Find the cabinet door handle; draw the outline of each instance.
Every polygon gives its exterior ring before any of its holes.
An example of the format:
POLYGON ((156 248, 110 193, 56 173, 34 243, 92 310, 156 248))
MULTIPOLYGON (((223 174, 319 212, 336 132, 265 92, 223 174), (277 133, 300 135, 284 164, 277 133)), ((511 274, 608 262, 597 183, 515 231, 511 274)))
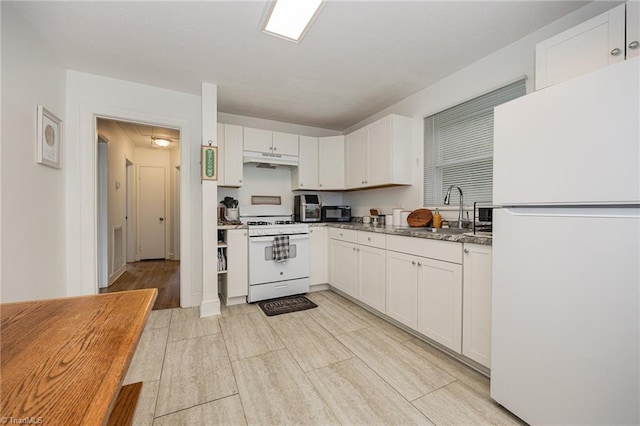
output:
POLYGON ((273 151, 277 151, 277 147, 273 147, 273 151))
POLYGON ((321 187, 324 185, 320 184, 318 185, 321 187))
POLYGON ((368 237, 368 241, 371 241, 371 239, 372 238, 368 237))
POLYGON ((465 248, 464 250, 463 250, 465 254, 468 254, 469 252, 469 250, 465 248))
POLYGON ((303 183, 300 183, 300 186, 303 187, 303 183))
POLYGON ((416 265, 416 261, 412 261, 412 263, 411 261, 412 265, 416 265))
POLYGON ((356 251, 356 248, 354 246, 353 251, 356 251))
POLYGON ((618 48, 613 48, 615 49, 612 49, 610 53, 612 56, 616 56, 620 55, 622 51, 618 48))
POLYGON ((420 262, 418 262, 418 267, 421 267, 422 265, 422 263, 420 262))
POLYGON ((640 43, 637 41, 633 41, 629 43, 628 48, 634 50, 632 49, 637 49, 640 45, 640 43))

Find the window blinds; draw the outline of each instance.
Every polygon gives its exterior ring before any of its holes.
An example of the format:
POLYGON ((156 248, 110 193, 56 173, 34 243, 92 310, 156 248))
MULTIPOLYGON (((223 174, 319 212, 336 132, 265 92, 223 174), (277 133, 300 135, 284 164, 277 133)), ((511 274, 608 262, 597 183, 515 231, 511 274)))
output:
POLYGON ((449 186, 455 184, 462 188, 465 199, 469 201, 492 201, 493 157, 493 108, 498 105, 526 94, 525 78, 516 82, 428 117, 424 121, 424 205, 439 205, 443 203, 444 195, 449 186))

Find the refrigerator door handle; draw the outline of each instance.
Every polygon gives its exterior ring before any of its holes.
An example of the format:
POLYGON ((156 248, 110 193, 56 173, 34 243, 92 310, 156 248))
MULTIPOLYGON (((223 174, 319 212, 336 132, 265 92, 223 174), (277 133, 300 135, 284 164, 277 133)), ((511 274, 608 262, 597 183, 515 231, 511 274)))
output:
POLYGON ((636 219, 640 217, 640 206, 574 206, 576 207, 560 206, 555 207, 549 206, 510 206, 501 208, 514 216, 562 217, 583 217, 616 218, 625 218, 636 219))

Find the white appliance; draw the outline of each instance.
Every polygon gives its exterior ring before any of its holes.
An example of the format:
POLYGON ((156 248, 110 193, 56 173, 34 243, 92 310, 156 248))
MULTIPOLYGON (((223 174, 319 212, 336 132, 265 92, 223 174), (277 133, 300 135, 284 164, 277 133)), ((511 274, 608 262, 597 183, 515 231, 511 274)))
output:
POLYGON ((247 301, 250 303, 275 298, 309 292, 309 272, 310 268, 309 249, 309 228, 307 224, 294 223, 284 218, 275 219, 262 217, 257 220, 248 220, 249 250, 248 258, 249 266, 249 284, 247 301), (289 255, 287 261, 274 261, 273 245, 275 236, 289 236, 289 255))
POLYGON ((542 90, 495 108, 494 173, 494 204, 493 231, 493 276, 491 397, 530 424, 584 425, 589 424, 640 424, 640 291, 640 68, 638 59, 633 59, 542 90))

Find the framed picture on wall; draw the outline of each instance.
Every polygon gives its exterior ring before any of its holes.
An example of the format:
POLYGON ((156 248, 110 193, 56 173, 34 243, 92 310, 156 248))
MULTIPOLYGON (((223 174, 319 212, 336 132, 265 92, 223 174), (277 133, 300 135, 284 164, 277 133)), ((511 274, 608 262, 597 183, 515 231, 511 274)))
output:
POLYGON ((63 125, 62 121, 52 113, 42 106, 38 104, 37 115, 37 162, 50 167, 60 169, 61 167, 61 158, 63 138, 63 125))
POLYGON ((202 146, 201 162, 202 164, 202 180, 218 180, 218 153, 217 146, 202 146))

